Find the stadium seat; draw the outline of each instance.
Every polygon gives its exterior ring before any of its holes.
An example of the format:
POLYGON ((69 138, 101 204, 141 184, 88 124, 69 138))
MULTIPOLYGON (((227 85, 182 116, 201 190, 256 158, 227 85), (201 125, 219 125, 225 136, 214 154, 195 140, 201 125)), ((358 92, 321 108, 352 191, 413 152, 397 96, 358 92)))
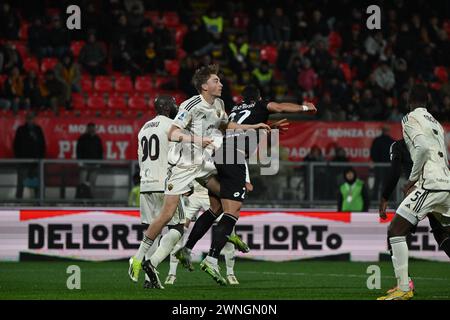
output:
POLYGON ((141 95, 134 95, 133 97, 132 95, 128 101, 128 105, 130 109, 139 110, 143 110, 147 109, 147 104, 145 98, 141 95))
POLYGON ((276 64, 278 54, 277 47, 275 46, 268 45, 263 47, 262 48, 260 52, 260 60, 266 60, 271 64, 276 64))
POLYGON ((28 72, 33 71, 36 73, 39 73, 40 67, 39 69, 39 64, 37 58, 33 57, 29 57, 25 59, 23 65, 24 69, 28 72))
POLYGON ((109 97, 108 102, 107 104, 109 108, 114 109, 125 109, 127 108, 127 104, 125 98, 122 94, 116 94, 109 97))
POLYGON ((41 72, 44 73, 45 73, 50 70, 53 70, 58 62, 59 61, 55 58, 44 58, 41 63, 41 72))
POLYGON ((92 80, 90 75, 84 74, 86 75, 82 75, 81 80, 81 85, 82 91, 87 92, 89 93, 93 91, 93 85, 92 80))
POLYGON ((111 78, 108 76, 97 76, 94 81, 94 90, 100 92, 105 92, 109 93, 113 91, 113 84, 111 78))
POLYGON ((186 96, 184 93, 177 92, 172 95, 174 97, 177 104, 178 105, 179 105, 188 98, 186 96))
POLYGON ((83 94, 77 93, 73 93, 72 96, 72 104, 74 109, 84 109, 86 106, 85 102, 85 98, 84 98, 83 94))
POLYGON ((123 76, 116 78, 114 86, 116 91, 122 93, 129 93, 133 92, 133 84, 131 78, 128 76, 123 76))
POLYGON ((147 92, 147 93, 153 90, 153 87, 152 80, 150 77, 146 76, 139 76, 141 77, 137 77, 135 81, 135 87, 136 91, 141 92, 147 92))
POLYGON ((71 44, 70 48, 73 55, 76 59, 77 59, 79 55, 81 50, 84 46, 85 45, 85 41, 72 41, 71 44))
POLYGON ((177 27, 180 23, 178 13, 176 12, 165 12, 163 15, 163 21, 165 26, 169 28, 173 28, 177 27))
POLYGON ((155 82, 155 88, 162 89, 162 85, 163 86, 169 82, 170 82, 174 79, 173 78, 165 76, 157 76, 155 82))
POLYGON ((179 60, 183 60, 187 55, 187 54, 183 49, 179 48, 177 50, 177 59, 179 60))
POLYGON ((180 68, 180 64, 178 60, 165 60, 164 62, 165 66, 165 70, 171 75, 173 76, 177 76, 179 72, 180 68))
POLYGON ((147 11, 144 13, 144 17, 151 20, 151 21, 153 25, 159 20, 160 16, 159 12, 157 11, 147 11))
POLYGON ((15 49, 20 55, 22 59, 23 60, 24 60, 29 57, 26 41, 9 41, 15 49))
POLYGON ((30 24, 28 22, 22 21, 21 26, 20 24, 19 35, 19 39, 26 41, 28 38, 28 31, 30 24))
POLYGON ((3 85, 8 77, 6 74, 0 74, 0 90, 3 86, 3 85))
POLYGON ((184 37, 188 31, 187 25, 181 24, 177 26, 175 30, 175 38, 177 46, 181 46, 183 42, 184 37))
POLYGON ((91 109, 103 109, 107 106, 106 105, 105 101, 102 95, 98 95, 94 94, 93 95, 89 95, 87 101, 87 107, 91 109))
POLYGON ((439 81, 440 82, 444 83, 445 82, 448 80, 448 74, 447 69, 443 66, 436 66, 434 69, 434 74, 435 76, 439 81))

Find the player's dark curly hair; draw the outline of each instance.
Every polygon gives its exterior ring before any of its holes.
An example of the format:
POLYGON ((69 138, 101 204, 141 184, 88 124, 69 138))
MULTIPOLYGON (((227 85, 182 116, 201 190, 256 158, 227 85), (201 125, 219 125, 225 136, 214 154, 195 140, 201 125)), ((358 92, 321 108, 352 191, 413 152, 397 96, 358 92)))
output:
POLYGON ((202 85, 206 83, 212 74, 213 75, 217 75, 219 71, 219 66, 215 64, 212 64, 207 66, 203 66, 196 70, 196 71, 193 77, 192 82, 199 94, 201 94, 202 90, 202 85))
POLYGON ((247 85, 242 92, 243 102, 249 103, 253 102, 257 102, 260 98, 261 97, 260 90, 254 85, 247 85))
POLYGON ((163 115, 168 117, 172 119, 176 116, 177 110, 178 109, 176 103, 175 98, 171 96, 167 95, 160 95, 155 98, 155 109, 158 115, 163 115))

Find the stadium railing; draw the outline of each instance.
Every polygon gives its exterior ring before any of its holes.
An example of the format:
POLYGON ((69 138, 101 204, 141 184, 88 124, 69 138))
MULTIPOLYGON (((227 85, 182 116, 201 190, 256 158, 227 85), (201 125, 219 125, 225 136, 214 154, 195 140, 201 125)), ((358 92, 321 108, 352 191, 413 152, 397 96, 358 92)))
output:
MULTIPOLYGON (((0 164, 0 206, 12 206, 16 205, 27 206, 87 205, 94 206, 127 206, 129 192, 133 186, 133 176, 139 169, 137 161, 119 160, 70 160, 48 159, 39 160, 31 159, 1 159, 0 164), (17 198, 19 176, 23 184, 23 198, 17 198)), ((364 181, 367 187, 370 199, 370 208, 377 208, 380 195, 389 164, 325 162, 295 162, 281 161, 277 175, 261 175, 259 165, 249 165, 251 180, 255 190, 248 194, 248 198, 245 202, 245 207, 273 207, 336 208, 339 185, 344 182, 343 171, 349 167, 354 168, 359 178, 364 181), (378 192, 374 191, 378 184, 378 192)), ((404 181, 400 180, 391 198, 391 205, 397 205, 401 200, 401 187, 404 181)))

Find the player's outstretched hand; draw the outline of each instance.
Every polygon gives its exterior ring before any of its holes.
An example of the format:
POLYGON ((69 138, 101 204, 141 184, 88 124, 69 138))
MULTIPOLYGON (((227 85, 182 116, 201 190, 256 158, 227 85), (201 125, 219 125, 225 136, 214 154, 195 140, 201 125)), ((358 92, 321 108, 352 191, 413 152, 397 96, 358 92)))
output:
POLYGON ((317 109, 313 103, 309 102, 304 102, 303 105, 308 107, 308 110, 306 111, 305 112, 309 114, 315 114, 317 113, 317 109))
POLYGON ((388 202, 385 198, 381 197, 379 205, 379 215, 382 220, 385 220, 387 217, 386 210, 388 202))
POLYGON ((288 130, 289 123, 287 119, 285 118, 286 119, 282 119, 271 124, 270 125, 271 128, 274 129, 278 129, 282 135, 284 133, 288 130))
POLYGON ((254 124, 254 129, 264 129, 269 132, 271 131, 271 127, 268 125, 264 123, 259 123, 255 125, 254 124))

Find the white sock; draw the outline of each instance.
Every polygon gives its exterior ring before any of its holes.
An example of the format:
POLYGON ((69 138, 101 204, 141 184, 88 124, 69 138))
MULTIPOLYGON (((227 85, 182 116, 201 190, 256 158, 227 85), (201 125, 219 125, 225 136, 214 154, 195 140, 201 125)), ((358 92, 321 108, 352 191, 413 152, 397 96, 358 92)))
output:
POLYGON ((214 265, 215 266, 219 265, 218 264, 218 259, 210 256, 209 255, 206 257, 206 261, 207 261, 214 265))
POLYGON ((157 249, 150 259, 151 263, 155 268, 168 256, 175 246, 180 239, 181 238, 181 234, 178 230, 174 229, 170 229, 161 239, 160 243, 157 249))
POLYGON ((184 228, 184 233, 175 246, 172 251, 170 255, 170 261, 169 274, 176 275, 177 269, 177 268, 179 261, 175 256, 174 253, 182 247, 184 243, 185 236, 187 229, 188 228, 184 228))
POLYGON ((145 255, 150 249, 154 242, 154 241, 149 238, 144 234, 144 236, 143 240, 142 240, 139 248, 138 251, 134 257, 139 261, 142 261, 145 255))
POLYGON ((227 242, 221 252, 224 255, 225 259, 226 267, 227 271, 227 275, 231 275, 234 274, 235 254, 235 248, 233 244, 229 242, 227 242))
POLYGON ((393 259, 393 263, 395 272, 398 277, 398 285, 401 291, 409 291, 408 263, 408 247, 406 241, 406 237, 402 236, 403 237, 392 237, 389 239, 391 244, 393 255, 392 253, 393 259))

